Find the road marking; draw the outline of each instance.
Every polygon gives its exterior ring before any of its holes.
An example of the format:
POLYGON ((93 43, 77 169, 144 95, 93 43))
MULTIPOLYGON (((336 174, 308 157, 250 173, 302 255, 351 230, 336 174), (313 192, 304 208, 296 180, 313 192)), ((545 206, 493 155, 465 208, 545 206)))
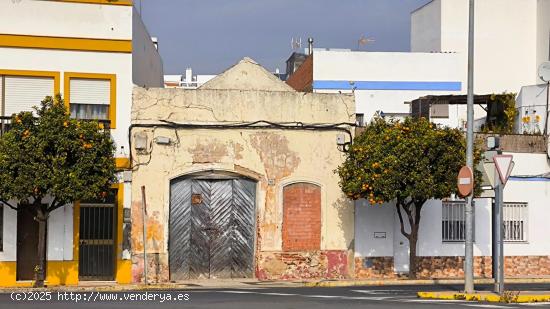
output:
POLYGON ((435 302, 441 303, 442 302, 467 302, 463 300, 452 300, 434 299, 409 299, 407 300, 403 300, 406 302, 417 302, 421 303, 426 302, 426 303, 435 302))
POLYGON ((228 291, 218 291, 222 293, 239 294, 256 294, 259 292, 247 291, 243 291, 232 290, 228 291))
POLYGON ((300 294, 283 293, 259 293, 257 294, 265 295, 282 296, 296 296, 300 294))
POLYGON ((517 308, 519 307, 503 306, 499 305, 481 304, 464 304, 464 306, 472 307, 487 308, 517 308))
POLYGON ((386 291, 382 292, 384 291, 365 290, 351 290, 352 292, 361 293, 372 295, 378 295, 393 294, 391 293, 387 293, 386 291))
POLYGON ((334 298, 332 299, 337 298, 344 298, 344 296, 327 295, 299 295, 301 296, 311 298, 334 298))
POLYGON ((538 302, 536 303, 523 303, 517 305, 528 306, 550 306, 550 302, 538 302))

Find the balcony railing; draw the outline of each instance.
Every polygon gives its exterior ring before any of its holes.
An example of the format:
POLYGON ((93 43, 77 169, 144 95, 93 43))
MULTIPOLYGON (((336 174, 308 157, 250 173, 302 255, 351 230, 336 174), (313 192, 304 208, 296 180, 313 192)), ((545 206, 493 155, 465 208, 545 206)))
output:
MULTIPOLYGON (((0 136, 4 136, 2 135, 7 132, 11 127, 12 117, 8 116, 0 116, 0 136)), ((103 129, 105 133, 110 133, 110 127, 111 121, 109 120, 98 120, 80 119, 80 121, 96 121, 100 124, 101 124, 103 129)))

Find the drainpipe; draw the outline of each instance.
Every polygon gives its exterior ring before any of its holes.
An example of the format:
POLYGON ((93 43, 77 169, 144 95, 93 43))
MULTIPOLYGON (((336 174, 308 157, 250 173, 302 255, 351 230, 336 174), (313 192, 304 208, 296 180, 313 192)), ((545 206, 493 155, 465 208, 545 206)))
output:
POLYGON ((145 185, 141 187, 142 199, 142 214, 143 234, 143 247, 144 275, 144 281, 145 285, 148 285, 147 271, 148 265, 147 263, 146 248, 146 204, 145 185))

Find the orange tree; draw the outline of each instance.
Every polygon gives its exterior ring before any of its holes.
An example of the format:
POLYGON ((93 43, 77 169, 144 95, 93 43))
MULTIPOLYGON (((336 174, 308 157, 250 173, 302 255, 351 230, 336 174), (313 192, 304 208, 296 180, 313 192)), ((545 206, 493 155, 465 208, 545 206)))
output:
MULTIPOLYGON (((363 133, 357 136, 349 150, 346 161, 336 170, 340 177, 340 187, 347 196, 353 200, 366 199, 371 206, 384 204, 395 205, 399 220, 401 233, 409 240, 409 278, 416 278, 416 253, 422 206, 430 199, 445 199, 457 190, 457 175, 460 168, 465 165, 466 140, 461 130, 438 126, 422 118, 418 120, 408 118, 403 121, 386 121, 377 117, 368 125, 363 133)), ((481 172, 475 171, 475 180, 481 180, 481 172)), ((480 161, 480 152, 475 150, 476 163, 480 161)), ((479 193, 479 184, 475 191, 479 193)))
POLYGON ((36 110, 37 118, 30 112, 22 112, 13 116, 10 130, 0 137, 0 202, 17 211, 31 211, 38 225, 38 263, 35 267, 35 286, 40 287, 44 284, 47 221, 50 213, 65 205, 81 199, 94 199, 105 195, 111 184, 115 180, 114 145, 109 133, 97 122, 71 119, 61 96, 57 94, 55 98, 47 97, 36 110))

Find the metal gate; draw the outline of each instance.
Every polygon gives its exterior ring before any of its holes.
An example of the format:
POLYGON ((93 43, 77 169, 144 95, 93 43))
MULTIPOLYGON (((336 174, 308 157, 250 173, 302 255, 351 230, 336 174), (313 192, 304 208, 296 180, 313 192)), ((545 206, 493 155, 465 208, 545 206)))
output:
POLYGON ((173 281, 194 278, 240 278, 253 277, 255 212, 255 182, 243 178, 229 179, 191 179, 187 178, 174 180, 171 184, 169 249, 170 269, 170 276, 173 281))
POLYGON ((79 280, 103 280, 107 281, 114 280, 115 264, 116 207, 116 189, 103 201, 93 201, 81 202, 80 206, 79 253, 79 280))

